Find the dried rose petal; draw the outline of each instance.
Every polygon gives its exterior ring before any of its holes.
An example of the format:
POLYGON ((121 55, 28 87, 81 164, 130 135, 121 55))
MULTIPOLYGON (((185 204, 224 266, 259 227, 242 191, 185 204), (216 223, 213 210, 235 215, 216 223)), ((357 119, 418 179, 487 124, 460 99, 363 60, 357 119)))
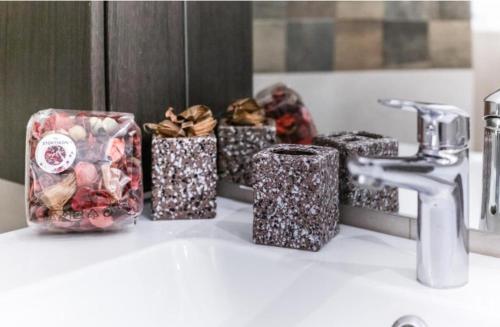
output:
POLYGON ((112 138, 109 142, 106 151, 106 155, 111 161, 112 162, 116 162, 120 160, 125 154, 125 141, 121 138, 112 138))
POLYGON ((56 114, 54 113, 45 119, 42 130, 43 132, 44 133, 49 131, 53 131, 55 130, 56 114))
POLYGON ((140 157, 141 155, 141 146, 142 148, 141 140, 140 131, 136 133, 135 133, 133 137, 134 153, 134 155, 140 157))
POLYGON ((71 208, 76 211, 80 211, 81 210, 99 206, 108 206, 115 202, 113 196, 107 192, 102 190, 95 190, 89 187, 80 187, 76 193, 73 197, 71 204, 71 208))
POLYGON ((121 200, 123 190, 126 185, 130 182, 131 178, 124 174, 121 170, 116 168, 112 168, 110 164, 104 164, 101 166, 101 170, 103 178, 103 183, 106 190, 117 200, 121 200))
POLYGON ((135 158, 130 158, 127 162, 127 174, 131 177, 131 181, 130 185, 132 190, 137 190, 140 188, 142 179, 142 175, 141 164, 139 160, 135 158))
POLYGON ((41 137, 43 133, 43 131, 42 126, 40 122, 34 122, 32 131, 32 135, 35 139, 39 140, 41 137))
POLYGON ((88 162, 84 162, 82 161, 77 164, 74 169, 75 170, 77 186, 79 187, 84 186, 88 186, 93 184, 96 183, 99 177, 97 170, 93 164, 88 162))

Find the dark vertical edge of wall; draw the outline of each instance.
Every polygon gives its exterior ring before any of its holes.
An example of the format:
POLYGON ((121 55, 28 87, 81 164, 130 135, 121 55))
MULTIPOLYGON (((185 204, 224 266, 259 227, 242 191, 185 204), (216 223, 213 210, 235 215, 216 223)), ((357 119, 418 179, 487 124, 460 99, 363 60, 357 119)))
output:
POLYGON ((89 109, 92 105, 91 101, 90 62, 90 6, 88 2, 8 2, 0 4, 0 142, 0 178, 22 183, 24 182, 24 157, 26 125, 29 118, 36 111, 47 108, 89 109))
POLYGON ((106 110, 106 73, 105 50, 106 45, 105 12, 105 2, 92 1, 90 5, 90 60, 91 96, 92 110, 97 111, 102 111, 106 110))
POLYGON ((189 95, 189 104, 205 104, 211 107, 215 114, 219 116, 224 112, 231 101, 244 97, 252 96, 253 77, 252 56, 252 2, 216 2, 208 1, 206 2, 187 2, 187 35, 189 95))
MULTIPOLYGON (((179 109, 185 107, 185 89, 184 32, 184 2, 108 2, 107 7, 107 42, 108 84, 109 110, 135 113, 136 122, 141 126, 146 122, 155 122, 161 120, 167 107, 171 106, 179 109)), ((143 161, 145 190, 149 190, 151 183, 151 136, 143 133, 143 161)))
POLYGON ((7 107, 6 95, 7 97, 6 88, 8 82, 6 78, 7 70, 7 40, 6 36, 7 32, 7 20, 8 2, 0 2, 0 132, 0 178, 7 178, 8 175, 6 171, 8 150, 5 139, 10 136, 5 131, 6 126, 3 122, 7 107))

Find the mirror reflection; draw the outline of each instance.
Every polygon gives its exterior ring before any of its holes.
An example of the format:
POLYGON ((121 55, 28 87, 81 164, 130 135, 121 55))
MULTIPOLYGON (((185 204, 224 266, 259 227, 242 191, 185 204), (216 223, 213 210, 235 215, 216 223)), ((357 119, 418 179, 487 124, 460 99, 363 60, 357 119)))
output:
MULTIPOLYGON (((492 2, 473 1, 467 2, 411 1, 384 2, 380 1, 296 2, 253 2, 253 81, 255 94, 277 83, 282 83, 298 94, 311 118, 311 123, 320 135, 335 133, 361 131, 398 140, 398 155, 414 155, 417 151, 417 114, 384 108, 376 100, 386 98, 406 99, 454 105, 470 115, 470 227, 479 228, 481 215, 483 124, 484 98, 500 87, 500 78, 492 73, 492 68, 500 65, 500 24, 492 15, 500 5, 492 2)), ((417 217, 417 192, 399 188, 397 213, 406 216, 417 217)))

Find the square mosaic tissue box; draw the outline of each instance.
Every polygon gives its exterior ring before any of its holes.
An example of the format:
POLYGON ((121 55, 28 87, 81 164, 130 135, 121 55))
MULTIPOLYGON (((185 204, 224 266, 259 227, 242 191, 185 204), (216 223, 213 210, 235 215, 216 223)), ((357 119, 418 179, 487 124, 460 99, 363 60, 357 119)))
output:
POLYGON ((254 179, 254 206, 253 239, 255 243, 313 251, 319 251, 338 231, 339 209, 338 186, 338 174, 339 156, 338 151, 332 148, 307 145, 280 144, 268 148, 255 155, 253 159, 254 179))
POLYGON ((216 153, 217 149, 215 136, 213 133, 207 136, 179 137, 164 137, 160 135, 153 135, 152 144, 152 208, 154 220, 165 219, 193 219, 214 218, 216 214, 216 184, 217 180, 216 161, 216 153))
POLYGON ((254 154, 276 143, 276 129, 274 120, 268 119, 265 125, 257 126, 229 125, 226 119, 221 119, 218 126, 218 170, 220 178, 228 180, 234 183, 251 187, 252 185, 252 158, 254 154))
POLYGON ((340 202, 347 205, 372 209, 380 211, 391 212, 397 212, 399 208, 398 195, 398 189, 395 187, 384 186, 381 190, 376 190, 363 187, 355 183, 347 167, 347 160, 350 155, 392 157, 398 155, 398 141, 393 138, 367 132, 360 131, 358 132, 344 132, 325 135, 320 135, 314 138, 314 144, 318 145, 331 147, 339 150, 340 156, 340 202))

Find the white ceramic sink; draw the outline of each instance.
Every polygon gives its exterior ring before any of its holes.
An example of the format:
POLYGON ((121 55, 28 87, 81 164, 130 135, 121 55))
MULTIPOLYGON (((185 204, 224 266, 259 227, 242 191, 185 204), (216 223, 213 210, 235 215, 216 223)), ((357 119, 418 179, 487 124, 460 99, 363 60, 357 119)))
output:
POLYGON ((465 287, 452 290, 434 290, 421 285, 415 281, 415 243, 411 241, 342 225, 341 234, 319 252, 315 253, 256 245, 251 242, 251 205, 220 198, 217 219, 202 221, 175 221, 153 222, 142 217, 137 226, 120 233, 76 235, 40 235, 29 228, 0 235, 0 326, 232 326, 390 326, 399 317, 406 314, 417 314, 431 326, 499 326, 500 314, 497 309, 500 298, 500 260, 472 254, 470 283, 465 287))

